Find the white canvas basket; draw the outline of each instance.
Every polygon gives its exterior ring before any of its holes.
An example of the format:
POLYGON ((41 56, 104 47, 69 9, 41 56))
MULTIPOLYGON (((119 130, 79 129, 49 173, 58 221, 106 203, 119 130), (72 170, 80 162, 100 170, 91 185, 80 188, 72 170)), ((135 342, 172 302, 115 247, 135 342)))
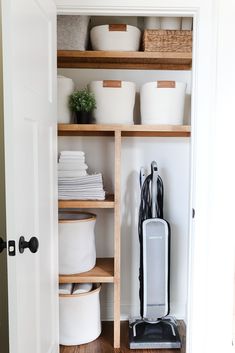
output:
POLYGON ((141 87, 140 94, 141 122, 143 124, 160 124, 179 125, 183 124, 184 111, 186 84, 182 82, 168 81, 157 81, 153 82, 149 82, 145 84, 141 87))
POLYGON ((91 270, 95 266, 96 260, 95 235, 94 230, 96 219, 96 214, 74 211, 64 211, 59 213, 59 272, 61 275, 81 273, 91 270))
POLYGON ((135 96, 136 88, 135 83, 131 82, 112 80, 107 80, 103 81, 92 81, 89 85, 89 90, 94 94, 96 101, 97 108, 94 111, 94 117, 97 124, 133 124, 133 114, 135 102, 135 96))
POLYGON ((93 27, 90 32, 90 37, 93 50, 112 51, 137 51, 139 50, 141 35, 141 31, 136 27, 124 24, 111 24, 109 25, 102 25, 93 27))
POLYGON ((88 343, 96 339, 100 335, 101 331, 100 308, 100 300, 99 293, 100 295, 101 285, 94 285, 94 289, 88 293, 76 294, 61 294, 59 297, 59 306, 60 336, 59 340, 60 344, 65 345, 78 345, 88 343))

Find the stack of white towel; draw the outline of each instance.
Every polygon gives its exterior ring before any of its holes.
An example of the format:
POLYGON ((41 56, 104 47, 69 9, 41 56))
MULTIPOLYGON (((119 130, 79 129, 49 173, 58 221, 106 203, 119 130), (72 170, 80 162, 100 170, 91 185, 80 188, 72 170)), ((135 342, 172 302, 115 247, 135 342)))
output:
POLYGON ((60 153, 58 167, 58 184, 59 200, 105 200, 105 192, 103 186, 102 174, 98 173, 99 174, 88 175, 87 170, 88 166, 85 162, 85 156, 84 152, 80 151, 61 151, 60 153))

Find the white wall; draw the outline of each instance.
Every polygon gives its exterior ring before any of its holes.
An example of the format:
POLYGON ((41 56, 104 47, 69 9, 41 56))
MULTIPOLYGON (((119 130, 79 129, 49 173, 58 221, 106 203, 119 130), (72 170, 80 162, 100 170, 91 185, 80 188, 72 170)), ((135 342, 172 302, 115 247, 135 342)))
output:
MULTIPOLYGON (((190 142, 188 138, 124 138, 122 153, 122 236, 121 273, 122 283, 121 310, 122 318, 139 315, 139 300, 138 296, 139 286, 138 276, 139 258, 139 247, 137 230, 139 199, 139 170, 142 165, 149 169, 152 160, 156 160, 159 166, 160 174, 163 179, 165 190, 165 217, 170 222, 172 231, 171 282, 171 314, 175 315, 180 318, 185 318, 186 314, 187 289, 188 233, 189 205, 189 170, 190 142)), ((187 71, 167 71, 117 70, 62 69, 57 72, 73 79, 78 90, 84 87, 92 80, 118 79, 136 82, 138 92, 143 83, 159 79, 181 80, 187 83, 187 102, 185 112, 185 124, 190 121, 190 107, 191 73, 187 71)), ((113 191, 114 179, 114 151, 113 139, 109 137, 59 137, 59 150, 66 149, 81 149, 85 151, 90 172, 99 171, 103 173, 105 186, 109 191, 113 191)), ((97 251, 97 256, 113 256, 113 214, 112 210, 99 211, 96 229, 97 251)), ((112 285, 105 285, 102 296, 102 310, 104 319, 112 319, 112 308, 113 304, 112 285)), ((137 93, 137 104, 135 108, 135 121, 139 123, 139 97, 137 93)))

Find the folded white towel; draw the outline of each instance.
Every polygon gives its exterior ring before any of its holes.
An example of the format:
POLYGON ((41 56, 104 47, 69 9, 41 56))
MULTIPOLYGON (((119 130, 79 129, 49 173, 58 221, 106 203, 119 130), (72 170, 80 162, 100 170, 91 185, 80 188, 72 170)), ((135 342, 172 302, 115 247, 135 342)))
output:
POLYGON ((78 155, 79 156, 83 156, 86 154, 82 151, 61 151, 60 154, 62 156, 74 156, 78 155))
POLYGON ((103 184, 102 174, 100 172, 99 174, 95 174, 78 177, 64 178, 59 178, 59 184, 71 184, 84 185, 96 183, 100 183, 103 184))
POLYGON ((72 294, 77 294, 86 293, 91 291, 93 286, 92 283, 76 283, 78 284, 74 284, 72 294))
POLYGON ((64 170, 62 171, 69 170, 84 170, 88 169, 88 166, 84 163, 76 163, 78 162, 70 163, 66 163, 62 162, 64 163, 58 163, 58 170, 64 170))
POLYGON ((58 177, 60 181, 60 178, 66 178, 75 177, 86 176, 87 174, 86 170, 59 170, 58 173, 58 177))
POLYGON ((60 156, 59 158, 59 162, 85 162, 85 157, 79 156, 80 157, 74 156, 75 157, 71 156, 68 157, 64 156, 60 156))
POLYGON ((64 193, 59 192, 59 200, 97 200, 101 201, 105 200, 105 192, 101 192, 96 194, 76 193, 78 192, 69 193, 67 192, 64 193))
POLYGON ((70 284, 59 284, 59 294, 72 294, 72 290, 73 286, 72 283, 68 283, 70 284))

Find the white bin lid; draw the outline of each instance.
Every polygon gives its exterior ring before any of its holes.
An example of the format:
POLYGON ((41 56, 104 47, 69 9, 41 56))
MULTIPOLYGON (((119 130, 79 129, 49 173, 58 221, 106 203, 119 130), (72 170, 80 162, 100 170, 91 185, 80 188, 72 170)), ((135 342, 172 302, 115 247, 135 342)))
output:
POLYGON ((87 212, 71 211, 60 211, 59 214, 59 223, 65 223, 78 222, 91 221, 96 219, 96 215, 92 213, 87 212))

